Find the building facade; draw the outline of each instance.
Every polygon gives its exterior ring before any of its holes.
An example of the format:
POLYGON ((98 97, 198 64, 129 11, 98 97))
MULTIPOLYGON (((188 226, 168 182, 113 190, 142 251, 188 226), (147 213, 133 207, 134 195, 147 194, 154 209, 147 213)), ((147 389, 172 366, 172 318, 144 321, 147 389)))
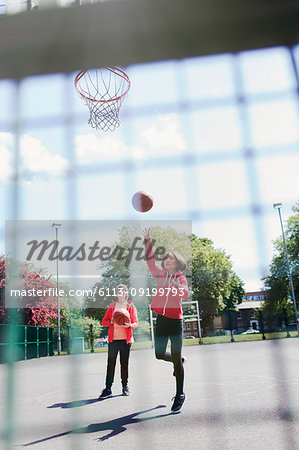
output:
POLYGON ((244 332, 250 329, 260 331, 260 325, 258 319, 257 319, 255 310, 259 308, 263 305, 266 295, 266 291, 255 291, 245 293, 244 297, 241 303, 236 306, 236 310, 231 311, 224 315, 216 317, 213 322, 214 331, 220 333, 226 330, 233 330, 238 333, 244 332))
POLYGON ((199 337, 198 322, 196 318, 189 318, 191 319, 186 319, 184 320, 183 329, 183 334, 184 338, 191 338, 192 340, 192 337, 198 338, 199 337))
POLYGON ((264 302, 266 295, 266 291, 257 291, 251 292, 246 293, 243 299, 242 303, 237 305, 237 311, 235 312, 237 324, 236 325, 238 330, 244 329, 244 331, 248 329, 258 330, 260 329, 260 325, 256 316, 255 311, 256 309, 261 308, 264 302))

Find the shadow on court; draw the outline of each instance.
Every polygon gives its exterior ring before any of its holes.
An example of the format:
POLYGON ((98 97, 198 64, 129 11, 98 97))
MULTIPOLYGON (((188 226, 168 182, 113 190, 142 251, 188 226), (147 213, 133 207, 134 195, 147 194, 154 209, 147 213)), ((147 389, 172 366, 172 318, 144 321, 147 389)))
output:
POLYGON ((95 398, 83 400, 61 403, 56 403, 52 405, 47 407, 48 409, 59 408, 65 409, 72 408, 80 407, 98 402, 100 402, 114 398, 119 397, 123 397, 122 393, 117 395, 113 395, 107 398, 99 399, 100 398, 95 398))
POLYGON ((111 432, 102 437, 97 439, 99 442, 104 441, 126 431, 126 425, 143 422, 166 417, 173 413, 161 414, 151 417, 145 418, 141 418, 135 417, 142 414, 150 412, 161 408, 165 408, 167 405, 158 405, 156 407, 137 412, 115 419, 100 423, 91 424, 85 427, 80 428, 57 434, 22 445, 27 446, 39 444, 54 439, 66 436, 72 433, 84 434, 89 433, 93 433, 107 430, 111 430, 111 432))
MULTIPOLYGON (((151 350, 133 351, 130 363, 130 377, 131 397, 121 396, 121 384, 119 378, 115 382, 115 396, 100 401, 96 398, 106 370, 106 354, 86 354, 74 361, 71 357, 57 358, 47 358, 16 363, 15 368, 17 381, 13 404, 19 420, 13 422, 13 446, 30 446, 46 450, 56 448, 78 448, 94 450, 101 442, 105 442, 105 448, 113 450, 124 448, 124 437, 126 448, 137 449, 145 447, 149 449, 162 449, 177 448, 184 434, 184 447, 194 447, 194 443, 200 443, 200 448, 207 450, 240 450, 281 449, 299 449, 299 374, 298 339, 285 340, 184 347, 184 354, 188 360, 185 371, 186 378, 185 389, 187 398, 181 414, 175 416, 168 410, 175 387, 175 382, 170 365, 155 359, 151 350), (76 383, 70 386, 70 370, 76 371, 76 383)), ((5 440, 7 401, 3 395, 0 399, 0 420, 3 443, 0 436, 0 448, 7 448, 5 440)), ((0 380, 5 387, 7 374, 5 366, 0 366, 0 380)))
MULTIPOLYGON (((110 432, 103 436, 96 439, 99 443, 114 437, 126 431, 128 425, 151 421, 155 419, 162 419, 170 416, 175 417, 173 413, 158 414, 152 417, 140 418, 136 416, 154 411, 166 407, 166 405, 158 405, 158 406, 130 414, 111 420, 105 422, 88 424, 88 426, 79 428, 56 434, 24 444, 22 446, 30 446, 44 443, 54 439, 61 438, 75 434, 84 434, 95 433, 110 430, 110 432)), ((203 413, 196 417, 188 415, 184 415, 184 425, 189 428, 192 435, 192 428, 197 427, 199 433, 202 433, 204 428, 209 427, 215 431, 220 427, 221 428, 231 424, 232 426, 236 424, 248 426, 256 421, 256 411, 236 411, 229 414, 225 417, 220 413, 203 413)), ((296 423, 298 417, 294 416, 291 412, 286 409, 278 410, 274 412, 271 410, 264 409, 258 411, 259 415, 259 420, 264 422, 266 431, 267 423, 274 421, 277 423, 284 420, 288 434, 285 438, 286 449, 296 449, 295 442, 292 438, 292 429, 287 424, 296 423)))

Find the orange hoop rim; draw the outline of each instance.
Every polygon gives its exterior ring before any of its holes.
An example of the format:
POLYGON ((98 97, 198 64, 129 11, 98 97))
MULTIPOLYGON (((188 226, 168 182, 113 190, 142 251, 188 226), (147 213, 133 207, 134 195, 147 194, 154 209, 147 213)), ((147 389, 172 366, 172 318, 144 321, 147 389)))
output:
POLYGON ((126 81, 128 85, 127 88, 124 93, 123 93, 119 96, 111 99, 105 100, 98 100, 94 98, 92 98, 82 93, 80 89, 78 84, 81 79, 87 72, 87 70, 83 71, 81 71, 76 75, 74 83, 75 85, 76 90, 80 97, 89 101, 100 103, 106 103, 120 100, 122 98, 128 93, 131 84, 129 76, 121 69, 117 67, 105 67, 105 69, 106 69, 122 78, 126 81))

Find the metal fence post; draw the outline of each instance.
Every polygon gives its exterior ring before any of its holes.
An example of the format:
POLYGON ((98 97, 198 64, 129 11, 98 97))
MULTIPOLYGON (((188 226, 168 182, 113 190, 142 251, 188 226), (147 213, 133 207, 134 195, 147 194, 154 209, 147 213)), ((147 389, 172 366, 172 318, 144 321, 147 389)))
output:
POLYGON ((37 348, 36 350, 37 354, 37 358, 39 358, 39 349, 40 351, 39 346, 39 328, 37 325, 36 329, 37 327, 36 334, 36 344, 37 348))
POLYGON ((93 353, 94 353, 94 343, 93 328, 93 324, 90 324, 90 340, 91 348, 90 352, 93 353))
POLYGON ((49 327, 47 327, 47 356, 49 356, 49 327))
POLYGON ((27 360, 27 327, 25 324, 24 337, 24 359, 27 360))

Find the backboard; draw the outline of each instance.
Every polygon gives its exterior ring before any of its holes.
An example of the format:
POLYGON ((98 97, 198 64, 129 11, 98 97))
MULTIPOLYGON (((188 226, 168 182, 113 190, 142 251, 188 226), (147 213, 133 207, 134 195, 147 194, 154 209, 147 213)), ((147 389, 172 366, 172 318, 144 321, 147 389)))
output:
POLYGON ((0 0, 0 14, 16 14, 21 13, 25 11, 34 11, 42 9, 60 7, 65 7, 79 5, 77 6, 88 4, 95 3, 95 0, 0 0))

